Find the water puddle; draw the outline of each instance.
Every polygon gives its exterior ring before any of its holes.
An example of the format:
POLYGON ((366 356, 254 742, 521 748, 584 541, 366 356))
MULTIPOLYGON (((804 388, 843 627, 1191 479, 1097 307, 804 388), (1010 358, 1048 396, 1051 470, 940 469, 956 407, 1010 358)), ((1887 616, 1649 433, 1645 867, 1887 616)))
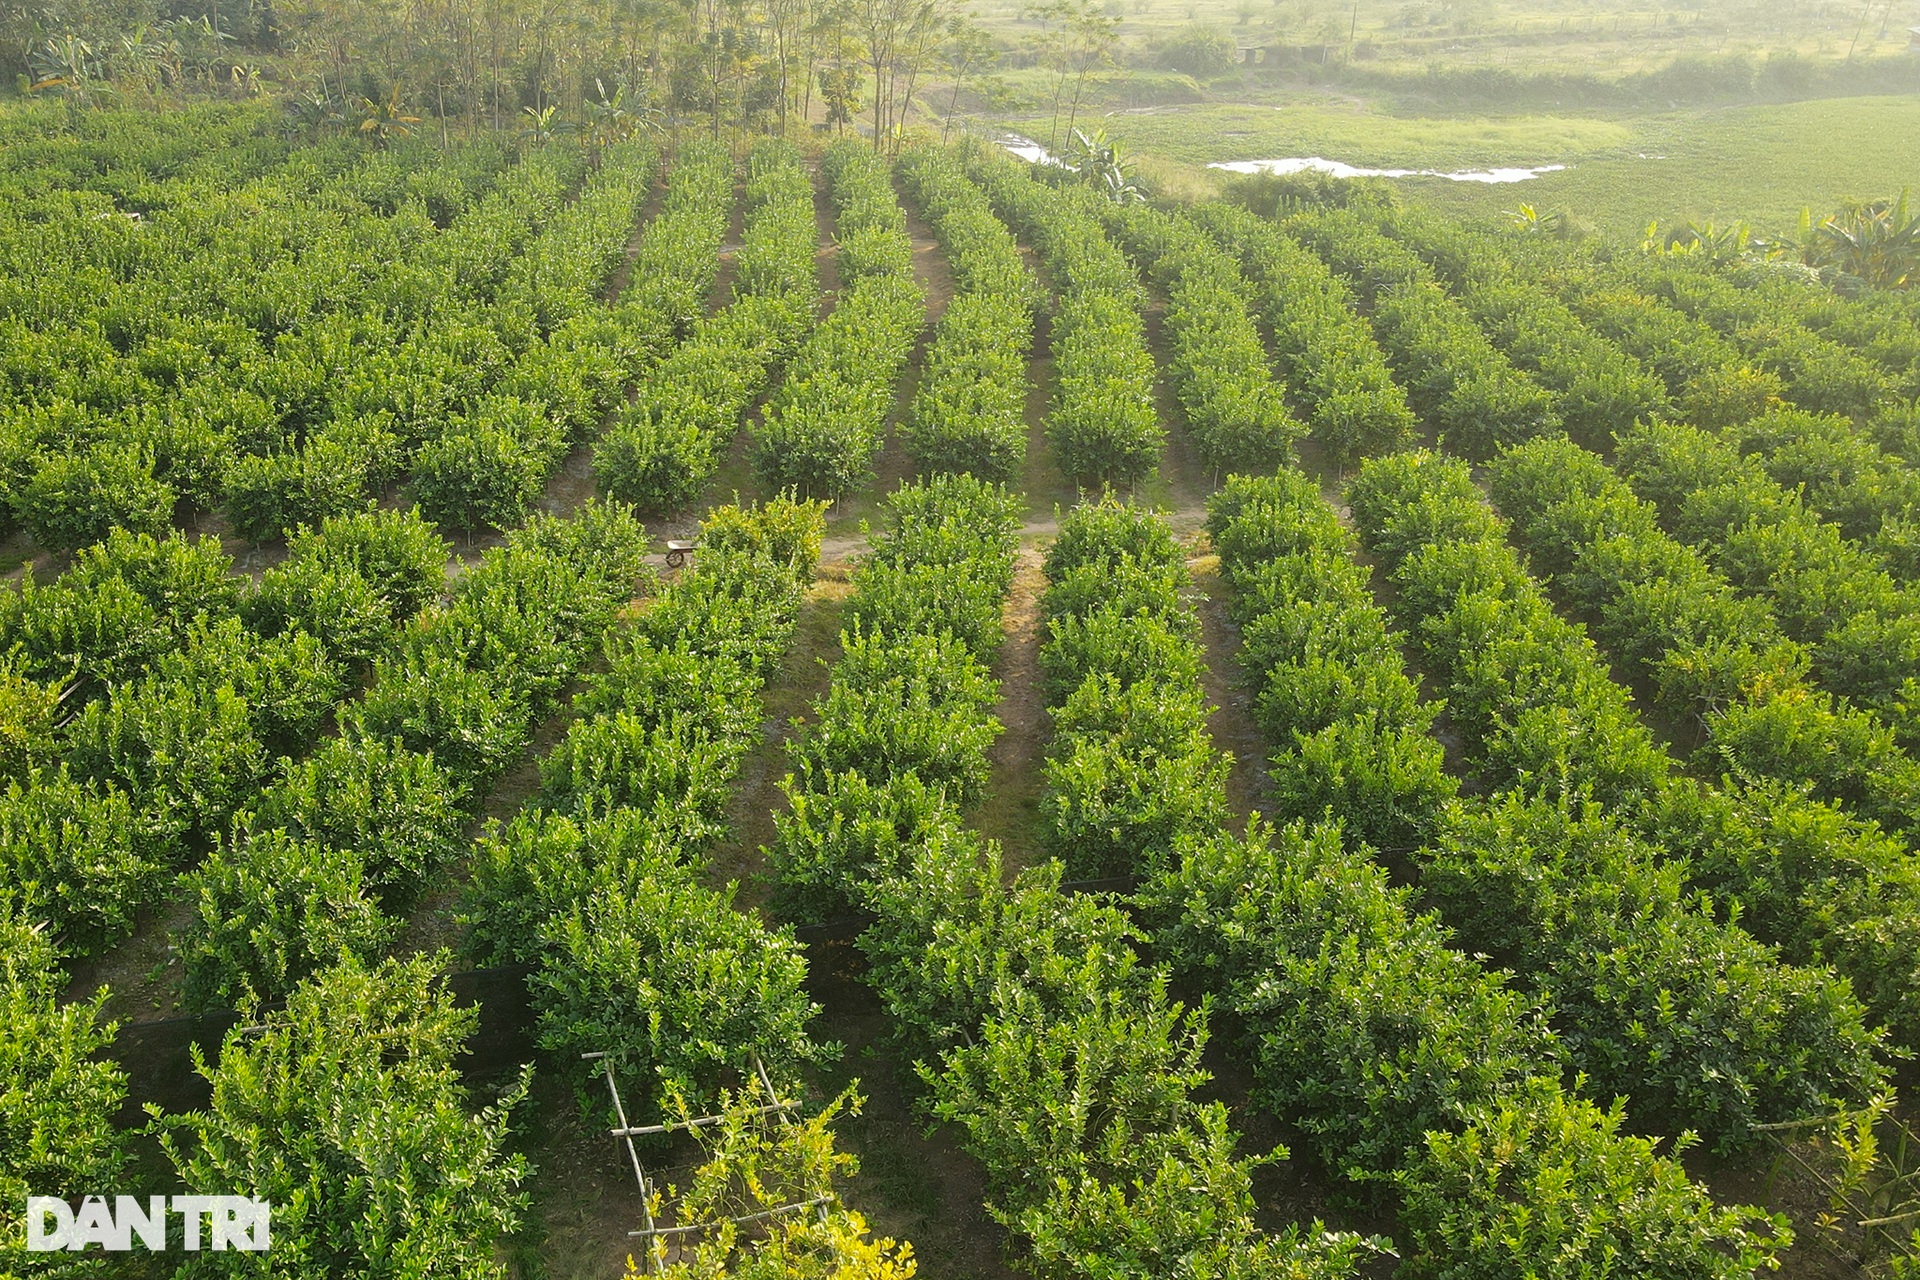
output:
POLYGON ((1396 178, 1419 176, 1436 177, 1452 181, 1491 184, 1515 183, 1531 180, 1543 174, 1566 170, 1569 166, 1558 164, 1530 167, 1497 167, 1485 169, 1448 171, 1429 169, 1404 169, 1359 167, 1320 157, 1218 162, 1207 167, 1242 174, 1284 175, 1310 171, 1324 173, 1337 178, 1377 177, 1396 178))
POLYGON ((1044 146, 1036 141, 1021 134, 1008 132, 1001 135, 996 139, 996 143, 1010 154, 1031 163, 1061 164, 1062 162, 1050 154, 1044 146))

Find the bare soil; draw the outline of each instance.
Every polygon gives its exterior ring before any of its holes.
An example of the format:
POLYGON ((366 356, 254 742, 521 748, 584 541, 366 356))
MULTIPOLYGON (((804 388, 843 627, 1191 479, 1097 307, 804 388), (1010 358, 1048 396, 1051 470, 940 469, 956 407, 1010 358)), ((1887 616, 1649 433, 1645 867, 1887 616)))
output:
POLYGON ((744 908, 764 905, 772 889, 765 848, 773 841, 776 815, 787 807, 780 785, 788 772, 787 742, 810 717, 813 701, 827 692, 830 662, 838 655, 840 613, 850 591, 842 565, 823 566, 823 574, 810 588, 801 606, 794 640, 777 675, 764 689, 765 733, 742 764, 729 815, 729 834, 710 854, 707 879, 716 886, 735 881, 740 887, 736 903, 744 908))
POLYGON ((1042 572, 1043 551, 1029 540, 1020 550, 1011 590, 1003 610, 1004 638, 992 672, 1000 684, 1001 697, 994 711, 1004 729, 989 752, 991 773, 986 795, 969 816, 970 825, 1001 844, 1004 870, 1009 876, 1044 859, 1039 801, 1043 788, 1043 760, 1052 725, 1040 690, 1039 649, 1046 639, 1038 603, 1047 583, 1042 572))

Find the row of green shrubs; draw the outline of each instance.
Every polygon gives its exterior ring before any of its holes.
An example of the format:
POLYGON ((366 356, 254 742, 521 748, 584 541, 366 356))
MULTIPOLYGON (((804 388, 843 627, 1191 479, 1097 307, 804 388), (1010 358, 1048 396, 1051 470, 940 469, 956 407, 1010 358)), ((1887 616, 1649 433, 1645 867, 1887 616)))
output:
POLYGON ((1141 310, 1145 297, 1131 265, 1102 229, 1099 198, 1087 188, 1049 185, 1025 170, 1031 167, 983 148, 968 154, 969 174, 986 188, 998 213, 1040 252, 1056 300, 1050 323, 1050 346, 1057 384, 1047 419, 1047 436, 1063 473, 1081 488, 1135 484, 1155 474, 1166 432, 1158 420, 1153 394, 1154 360, 1147 347, 1141 310))
POLYGON ((1726 580, 1658 528, 1652 511, 1601 460, 1565 440, 1520 446, 1492 464, 1489 487, 1515 538, 1567 608, 1591 625, 1623 675, 1652 690, 1672 715, 1698 717, 1708 734, 1695 766, 1722 781, 1721 794, 1684 787, 1663 791, 1641 820, 1651 836, 1669 838, 1689 859, 1693 881, 1742 902, 1744 924, 1800 962, 1823 960, 1847 975, 1878 1021, 1906 1048, 1920 1036, 1912 995, 1920 968, 1920 935, 1913 926, 1920 884, 1907 846, 1846 812, 1874 814, 1899 828, 1913 767, 1874 718, 1807 687, 1805 651, 1784 637, 1763 602, 1736 598, 1726 580), (1684 822, 1666 814, 1676 800, 1699 811, 1684 822), (1808 790, 1837 803, 1819 803, 1803 793, 1808 790))
POLYGON ((1763 279, 1755 283, 1767 291, 1768 304, 1792 315, 1812 330, 1861 354, 1886 374, 1896 397, 1911 401, 1920 396, 1920 313, 1901 291, 1882 290, 1846 299, 1833 290, 1795 287, 1787 282, 1763 279))
MULTIPOLYGON (((1272 224, 1225 202, 1197 205, 1190 215, 1231 252, 1238 255, 1255 309, 1270 334, 1276 365, 1305 416, 1311 436, 1336 466, 1347 469, 1363 457, 1407 446, 1415 440, 1418 428, 1404 392, 1395 382, 1369 324, 1357 311, 1351 288, 1316 255, 1272 224)), ((1227 458, 1226 465, 1241 468, 1244 464, 1227 458)))
POLYGON ((926 145, 906 149, 896 170, 934 232, 958 286, 935 328, 904 434, 909 451, 923 473, 965 471, 987 480, 1005 483, 1019 475, 1027 447, 1026 401, 1030 383, 1027 371, 1037 287, 1010 232, 995 216, 985 194, 967 178, 963 164, 952 150, 926 145))
POLYGON ((925 323, 925 296, 912 271, 912 249, 903 212, 894 196, 889 163, 871 148, 846 138, 823 154, 822 165, 838 215, 836 237, 841 288, 832 313, 808 334, 786 372, 784 382, 765 408, 751 451, 756 472, 768 487, 836 501, 869 480, 882 445, 898 377, 925 323))
POLYGON ((1227 822, 1226 778, 1231 762, 1213 747, 1206 725, 1210 712, 1201 679, 1205 666, 1197 615, 1183 595, 1190 587, 1183 550, 1156 512, 1110 499, 1081 504, 1063 523, 1044 565, 1050 585, 1040 604, 1047 634, 1040 653, 1041 678, 1053 722, 1041 807, 1046 845, 1077 876, 1089 879, 1158 873, 1168 867, 1173 848, 1184 837, 1218 832, 1227 822))
MULTIPOLYGON (((1288 472, 1268 478, 1235 477, 1210 502, 1208 530, 1229 584, 1259 721, 1275 743, 1273 778, 1286 826, 1194 841, 1182 849, 1178 870, 1142 890, 1149 918, 1177 972, 1210 986, 1242 1021, 1258 1099, 1301 1129, 1324 1166, 1366 1197, 1396 1205, 1416 1247, 1408 1266, 1415 1275, 1581 1274, 1589 1266, 1732 1278, 1771 1264, 1789 1237, 1782 1223, 1750 1208, 1719 1208, 1656 1143, 1624 1130, 1648 1125, 1637 1095, 1602 1109, 1563 1086, 1569 1070, 1590 1066, 1598 1046, 1592 998, 1572 985, 1593 976, 1558 956, 1544 981, 1535 964, 1575 940, 1553 937, 1605 911, 1604 899, 1579 887, 1580 866, 1501 839, 1539 830, 1512 803, 1497 811, 1458 801, 1428 728, 1439 707, 1421 703, 1345 529, 1310 479, 1288 472), (1368 856, 1370 847, 1414 859, 1430 909, 1368 856), (1496 923, 1506 930, 1494 960, 1520 963, 1531 992, 1480 954, 1496 923)), ((1651 957, 1614 951, 1606 969, 1615 984, 1651 957)), ((1612 1094, 1618 1071, 1589 1079, 1600 1097, 1612 1094)), ((1655 1056, 1678 1049, 1671 1028, 1647 1029, 1664 1041, 1655 1056)), ((1700 1012, 1679 990, 1683 1021, 1700 1012)))
POLYGON ((1353 283, 1419 420, 1445 447, 1472 459, 1488 458, 1498 446, 1556 432, 1561 425, 1552 394, 1522 373, 1493 345, 1460 303, 1449 297, 1421 258, 1383 233, 1366 214, 1353 208, 1295 214, 1284 226, 1353 283))
POLYGON ((38 350, 36 356, 92 369, 84 383, 27 389, 0 429, 0 467, 11 501, 37 539, 49 547, 85 546, 116 526, 158 534, 170 525, 180 502, 201 510, 223 507, 238 531, 258 541, 358 508, 395 478, 411 471, 417 499, 434 519, 464 527, 514 524, 524 515, 569 438, 596 424, 653 342, 660 322, 630 314, 624 327, 597 308, 597 290, 621 252, 653 171, 654 151, 641 142, 612 152, 576 203, 560 203, 580 167, 532 158, 442 231, 413 203, 382 216, 366 207, 331 235, 310 224, 327 191, 285 198, 286 221, 316 240, 295 258, 293 231, 215 241, 209 227, 182 231, 188 273, 242 271, 257 283, 255 294, 208 290, 172 269, 142 276, 132 311, 101 308, 60 351, 38 350), (270 315, 245 309, 261 297, 279 300, 270 315), (143 369, 127 387, 98 377, 143 369))
POLYGON ((1109 207, 1106 224, 1169 300, 1163 323, 1171 351, 1167 364, 1168 376, 1204 465, 1217 475, 1232 467, 1263 471, 1293 462, 1295 441, 1308 430, 1293 415, 1267 361, 1265 348, 1245 295, 1248 289, 1238 266, 1193 220, 1138 204, 1109 207))
MULTIPOLYGON (((1397 1208, 1410 1236, 1409 1275, 1493 1276, 1600 1265, 1678 1268, 1684 1274, 1740 1276, 1768 1263, 1788 1237, 1782 1224, 1751 1208, 1719 1208, 1647 1139, 1623 1135, 1623 1108, 1603 1110, 1562 1090, 1565 1059, 1541 998, 1522 995, 1451 946, 1448 934, 1360 852, 1344 851, 1338 827, 1250 827, 1243 839, 1224 833, 1225 796, 1216 780, 1212 810, 1177 814, 1168 826, 1138 825, 1119 842, 1136 850, 1138 916, 1173 974, 1219 995, 1243 1034, 1259 1102, 1299 1128, 1326 1169, 1364 1198, 1397 1208)), ((1062 656, 1044 665, 1083 675, 1076 698, 1102 685, 1130 695, 1131 714, 1117 738, 1160 722, 1181 736, 1196 728, 1197 745, 1225 772, 1202 727, 1165 711, 1199 703, 1199 675, 1178 639, 1197 630, 1194 610, 1172 588, 1183 553, 1160 520, 1106 503, 1069 516, 1049 561, 1063 616, 1110 618, 1113 641, 1085 651, 1072 631, 1049 627, 1062 656), (1117 608, 1086 604, 1075 577, 1092 571, 1116 586, 1117 608)), ((1340 530, 1307 481, 1234 481, 1212 507, 1211 519, 1233 573, 1272 571, 1272 612, 1244 611, 1248 624, 1267 618, 1267 653, 1283 667, 1289 638, 1317 676, 1332 675, 1350 597, 1306 617, 1279 596, 1290 568, 1309 583, 1339 578, 1340 530), (1305 546, 1330 554, 1290 561, 1305 546)), ((1129 788, 1135 797, 1154 797, 1166 768, 1129 788)), ((1072 794, 1080 778, 1049 776, 1056 792, 1072 794)), ((1378 757, 1363 746, 1346 763, 1370 768, 1378 757)))
MULTIPOLYGON (((1490 491, 1537 572, 1550 574, 1556 594, 1611 652, 1622 676, 1653 692, 1655 704, 1677 718, 1697 720, 1706 730, 1705 754, 1712 771, 1803 785, 1911 837, 1920 822, 1920 774, 1879 717, 1809 686, 1810 651, 1785 635, 1765 596, 1741 595, 1698 549, 1683 544, 1661 529, 1655 505, 1639 497, 1603 460, 1568 441, 1545 441, 1519 447, 1496 460, 1490 471, 1490 491)), ((1666 435, 1654 426, 1626 437, 1621 455, 1631 463, 1666 435)), ((1730 529, 1712 538, 1739 544, 1750 531, 1730 529)), ((1832 608, 1834 581, 1823 580, 1823 605, 1832 608)), ((1820 534, 1833 535, 1831 526, 1815 525, 1820 534)), ((1712 494, 1710 481, 1695 494, 1712 494)))
POLYGON ((1472 785, 1487 802, 1443 809, 1433 836, 1415 852, 1423 888, 1470 947, 1514 968, 1551 999, 1571 1059, 1601 1096, 1625 1096, 1636 1123, 1668 1132, 1695 1130, 1725 1151, 1753 1144, 1757 1125, 1791 1120, 1873 1094, 1886 1078, 1860 1002, 1832 971, 1788 965, 1688 886, 1688 863, 1634 816, 1659 806, 1676 815, 1711 813, 1711 797, 1681 779, 1580 627, 1557 616, 1528 574, 1462 463, 1419 452, 1368 462, 1346 493, 1364 542, 1394 585, 1393 611, 1413 635, 1421 663, 1461 739, 1472 785))
POLYGON ((79 554, 72 568, 43 588, 28 575, 20 590, 0 596, 6 750, 0 796, 0 859, 9 883, 52 927, 64 951, 87 955, 122 938, 161 877, 202 850, 277 766, 311 751, 327 716, 400 642, 402 626, 441 588, 447 547, 416 514, 378 513, 337 519, 295 538, 287 558, 253 583, 237 573, 215 538, 155 538, 118 531, 79 554))
POLYGON ((812 324, 817 304, 812 189, 796 150, 784 141, 764 140, 748 157, 743 238, 735 257, 731 302, 724 310, 697 320, 684 340, 653 367, 594 447, 592 466, 600 490, 649 512, 673 511, 692 502, 713 478, 749 405, 763 392, 773 371, 793 352, 812 324))
MULTIPOLYGON (((1811 513, 1799 493, 1781 486, 1754 457, 1743 458, 1732 443, 1700 428, 1650 422, 1619 441, 1618 466, 1633 490, 1652 505, 1662 527, 1698 551, 1743 594, 1766 602, 1788 638, 1806 646, 1813 678, 1825 688, 1879 714, 1907 749, 1920 744, 1920 607, 1920 589, 1894 579, 1880 558, 1847 540, 1838 529, 1811 513)), ((1911 813, 1913 792, 1893 807, 1911 813)), ((1772 419, 1762 419, 1752 429, 1765 430, 1772 419)))
MULTIPOLYGON (((1839 415, 1780 409, 1723 430, 1721 434, 1786 490, 1798 490, 1805 506, 1865 550, 1880 556, 1892 577, 1909 587, 1920 580, 1920 470, 1839 415)), ((1905 415, 1920 426, 1920 406, 1905 415)))
POLYGON ((756 1058, 782 1088, 796 1083, 798 1067, 834 1052, 805 1030, 815 1008, 804 993, 805 959, 788 930, 771 931, 706 882, 704 853, 725 830, 734 783, 745 755, 762 734, 760 691, 782 660, 819 552, 824 517, 820 506, 781 499, 753 508, 717 507, 702 524, 700 558, 605 639, 600 666, 576 696, 566 737, 541 761, 539 794, 520 816, 489 828, 478 844, 462 914, 470 956, 484 964, 525 964, 540 1045, 587 1099, 597 1092, 600 1066, 582 1053, 611 1053, 632 1114, 659 1116, 675 1095, 696 1107, 717 1101, 722 1088, 753 1084, 756 1058))
POLYGON ((203 1006, 282 998, 303 978, 350 955, 371 961, 397 936, 401 913, 424 888, 433 871, 460 852, 462 830, 492 782, 525 751, 531 737, 632 595, 645 567, 646 533, 625 507, 589 505, 571 519, 536 518, 460 575, 443 601, 434 600, 408 621, 395 642, 374 664, 364 695, 339 707, 335 732, 307 759, 208 760, 208 772, 224 762, 218 804, 204 798, 195 812, 213 849, 203 864, 186 878, 195 913, 180 942, 189 1003, 203 1006))
POLYGON ((1743 288, 1709 261, 1663 255, 1624 255, 1607 265, 1604 276, 1660 299, 1692 318, 1703 321, 1733 344, 1745 362, 1782 380, 1786 400, 1807 411, 1841 414, 1862 423, 1895 403, 1900 389, 1887 372, 1863 355, 1805 326, 1791 313, 1790 290, 1743 288))
POLYGON ((1381 230, 1422 256, 1499 350, 1552 394, 1554 409, 1569 435, 1591 449, 1606 449, 1615 434, 1624 432, 1643 419, 1669 414, 1668 388, 1643 363, 1585 325, 1546 285, 1515 267, 1491 235, 1428 214, 1398 211, 1382 215, 1381 230))
POLYGON ((789 801, 770 851, 787 911, 819 918, 858 908, 871 918, 858 940, 873 985, 917 1063, 932 1115, 957 1127, 963 1147, 985 1166, 989 1211, 1017 1237, 1028 1269, 1045 1277, 1286 1274, 1316 1279, 1350 1275, 1360 1242, 1299 1232, 1274 1237, 1255 1227, 1251 1174, 1260 1161, 1237 1157, 1223 1106, 1199 1101, 1206 1018, 1172 1001, 1164 975, 1139 959, 1144 938, 1112 902, 1061 892, 1062 864, 1050 860, 1006 880, 997 846, 965 828, 960 816, 986 780, 997 690, 986 667, 1000 636, 998 605, 1011 579, 1020 501, 969 476, 948 476, 898 490, 889 501, 890 530, 856 571, 841 659, 814 721, 793 744, 789 801))
POLYGON ((731 218, 736 172, 730 148, 712 139, 695 138, 677 147, 659 211, 647 224, 627 265, 627 287, 622 299, 662 318, 676 340, 684 340, 707 311, 707 303, 718 273, 722 243, 731 218))

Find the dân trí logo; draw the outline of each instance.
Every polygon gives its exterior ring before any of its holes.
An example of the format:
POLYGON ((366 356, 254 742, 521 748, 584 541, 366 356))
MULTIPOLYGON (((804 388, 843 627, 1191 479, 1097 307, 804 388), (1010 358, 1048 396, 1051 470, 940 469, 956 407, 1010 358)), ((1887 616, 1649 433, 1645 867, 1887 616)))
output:
POLYGON ((203 1249, 259 1252, 269 1249, 271 1204, 253 1197, 184 1195, 139 1197, 119 1195, 109 1205, 107 1196, 86 1196, 77 1210, 58 1197, 28 1196, 26 1218, 27 1248, 30 1252, 81 1251, 94 1244, 107 1251, 130 1251, 136 1237, 150 1252, 168 1249, 167 1219, 170 1212, 182 1219, 181 1241, 187 1251, 203 1249))

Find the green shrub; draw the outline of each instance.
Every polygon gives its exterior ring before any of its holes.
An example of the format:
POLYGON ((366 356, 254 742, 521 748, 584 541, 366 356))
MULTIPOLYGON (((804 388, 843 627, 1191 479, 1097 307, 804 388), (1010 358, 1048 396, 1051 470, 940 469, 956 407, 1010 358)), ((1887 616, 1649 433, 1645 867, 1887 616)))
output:
POLYGON ((387 918, 366 891, 359 853, 300 841, 280 831, 253 831, 242 825, 185 881, 196 910, 180 941, 187 1003, 197 1008, 286 999, 302 980, 350 955, 366 961, 379 954, 397 932, 398 923, 387 918))
POLYGON ((503 397, 488 402, 441 437, 422 446, 414 457, 411 491, 423 515, 434 523, 459 530, 508 529, 520 524, 532 510, 565 444, 559 432, 539 407, 503 397))
POLYGON ((389 647, 395 635, 389 604, 359 573, 349 567, 331 568, 310 559, 290 560, 267 570, 245 604, 244 617, 249 627, 268 638, 302 633, 317 639, 331 660, 345 668, 364 668, 389 647))
POLYGON ((700 406, 676 405, 676 412, 687 416, 675 417, 653 413, 644 402, 630 407, 602 436, 594 447, 592 464, 599 491, 649 512, 674 511, 696 500, 720 464, 711 433, 699 426, 700 406))
POLYGON ((623 710, 574 721, 564 739, 541 761, 542 803, 555 811, 585 817, 632 809, 652 814, 656 823, 692 848, 723 835, 732 782, 747 741, 714 737, 698 719, 673 716, 659 720, 623 710))
POLYGON ((855 770, 876 783, 909 771, 929 785, 944 788, 953 804, 965 807, 983 795, 990 771, 986 753, 1002 727, 986 711, 996 697, 993 683, 967 649, 947 636, 914 635, 902 637, 844 635, 842 656, 827 694, 815 704, 816 719, 788 747, 795 769, 805 778, 855 770))
POLYGON ((857 906, 860 886, 902 873, 909 850, 952 822, 952 808, 944 793, 909 771, 875 781, 857 770, 798 778, 791 775, 781 783, 789 807, 774 814, 775 835, 767 850, 778 879, 781 899, 789 915, 804 919, 827 919, 857 906))
POLYGON ((388 605, 394 623, 411 617, 446 590, 445 568, 453 551, 416 509, 401 510, 375 510, 324 519, 316 529, 303 529, 289 541, 288 563, 312 564, 331 570, 352 570, 367 581, 388 605))
MULTIPOLYGON (((374 1273, 403 1258, 421 1274, 505 1280, 500 1243, 517 1228, 525 1200, 514 1190, 525 1175, 524 1159, 505 1154, 510 1113, 527 1091, 525 1076, 496 1102, 473 1115, 453 1064, 478 1024, 477 1010, 459 1007, 437 979, 446 957, 427 956, 366 967, 351 958, 294 988, 283 1011, 264 1012, 265 1032, 230 1031, 214 1065, 196 1054, 196 1068, 213 1087, 205 1109, 160 1119, 160 1144, 186 1187, 199 1194, 228 1193, 237 1185, 273 1205, 273 1264, 312 1274, 332 1268, 374 1273)), ((231 1275, 231 1264, 204 1253, 189 1256, 183 1273, 195 1279, 231 1275)))
POLYGON ((279 776, 263 789, 253 807, 256 829, 281 829, 300 841, 328 849, 353 851, 361 859, 366 886, 385 900, 405 902, 424 887, 430 872, 461 852, 466 790, 458 779, 427 754, 413 752, 396 742, 349 733, 325 740, 306 760, 281 759, 279 776))
POLYGON ((573 705, 583 716, 625 711, 650 725, 677 719, 701 726, 708 734, 721 739, 749 739, 757 735, 762 719, 759 699, 760 682, 732 657, 725 655, 698 656, 681 649, 663 650, 650 639, 626 630, 608 634, 603 647, 606 671, 589 673, 573 705))
POLYGON ((289 631, 265 640, 248 631, 238 620, 229 618, 210 625, 198 624, 183 638, 182 648, 155 661, 150 680, 206 691, 228 687, 244 701, 252 728, 269 755, 306 750, 330 711, 346 692, 346 676, 315 638, 301 631, 289 631))
POLYGON ((1785 1220, 1748 1206, 1721 1208, 1688 1176, 1676 1159, 1657 1154, 1655 1140, 1621 1134, 1625 1114, 1617 1102, 1609 1111, 1554 1090, 1489 1105, 1463 1132, 1433 1132, 1420 1156, 1400 1176, 1405 1221, 1415 1250, 1405 1273, 1423 1280, 1494 1280, 1518 1274, 1569 1279, 1602 1273, 1659 1275, 1684 1280, 1735 1280, 1772 1266, 1792 1238, 1785 1220))
POLYGON ((0 781, 21 779, 35 766, 52 762, 59 750, 55 742, 55 719, 62 700, 62 691, 57 685, 43 684, 16 673, 9 664, 0 663, 0 781))
POLYGON ((161 869, 151 860, 150 837, 125 793, 99 783, 77 781, 63 764, 53 771, 36 770, 7 782, 0 796, 0 880, 31 903, 34 911, 47 919, 55 937, 71 955, 92 955, 130 935, 137 915, 158 885, 161 869))
POLYGON ((1422 887, 1459 929, 1464 943, 1512 964, 1554 1003, 1571 1062, 1590 1077, 1599 1096, 1625 1096, 1638 1124, 1669 1130, 1694 1129, 1725 1152, 1757 1142, 1754 1126, 1809 1115, 1873 1095, 1885 1076, 1874 1055, 1882 1036, 1865 1030, 1860 1006, 1845 983, 1827 972, 1784 965, 1774 953, 1685 895, 1681 867, 1657 865, 1654 853, 1614 820, 1509 794, 1483 812, 1462 808, 1448 815, 1437 841, 1419 855, 1422 887))
POLYGON ((55 550, 75 549, 99 542, 116 528, 158 537, 169 529, 177 495, 173 488, 155 477, 151 455, 132 445, 99 444, 70 454, 44 457, 28 482, 13 497, 15 515, 41 546, 55 550))
POLYGON ((690 1100, 711 1100, 720 1086, 748 1072, 757 1057, 778 1080, 789 1080, 800 1066, 830 1058, 836 1047, 810 1040, 805 1026, 817 1010, 803 992, 806 962, 791 934, 770 931, 732 906, 730 897, 678 877, 642 877, 626 885, 603 884, 544 927, 542 963, 529 980, 539 1020, 541 1046, 569 1065, 568 1074, 584 1088, 599 1075, 597 1064, 579 1065, 583 1052, 610 1052, 631 1089, 630 1114, 658 1111, 663 1090, 672 1089, 690 1100))
POLYGON ((178 852, 172 841, 187 837, 205 839, 225 826, 227 818, 257 790, 267 773, 270 759, 254 728, 252 709, 228 684, 207 688, 177 681, 145 680, 122 691, 108 703, 90 703, 70 728, 68 760, 76 777, 118 786, 130 795, 143 824, 150 824, 169 857, 178 852))
POLYGON ((399 442, 384 421, 373 419, 335 422, 311 436, 299 451, 238 459, 226 476, 226 508, 236 530, 253 542, 263 542, 290 534, 300 526, 316 526, 329 519, 362 511, 393 471, 399 442))
POLYGON ((112 1045, 117 1024, 99 1020, 108 991, 67 999, 68 977, 59 966, 59 954, 37 923, 23 913, 17 900, 0 896, 0 1025, 7 1029, 0 1037, 0 1268, 24 1277, 99 1274, 74 1255, 37 1257, 24 1250, 26 1200, 31 1194, 78 1198, 114 1187, 125 1174, 129 1157, 114 1121, 126 1098, 126 1073, 102 1054, 112 1045))
POLYGON ((472 670, 452 655, 430 653, 381 664, 364 699, 341 710, 341 729, 372 739, 397 741, 409 751, 431 755, 466 787, 497 776, 524 748, 528 740, 527 710, 523 702, 495 678, 472 670))
POLYGON ((657 829, 650 814, 623 811, 601 818, 579 820, 538 810, 522 813, 504 825, 494 821, 475 843, 471 879, 463 895, 459 918, 466 930, 465 950, 482 964, 537 964, 544 954, 543 929, 586 899, 596 884, 627 885, 648 877, 685 878, 679 847, 671 831, 657 829))
POLYGON ((1382 1192, 1429 1132, 1459 1132, 1477 1106, 1520 1090, 1529 1078, 1559 1079, 1561 1058, 1540 1006, 1452 945, 1451 935, 1433 915, 1416 912, 1410 890, 1390 886, 1385 869, 1341 845, 1336 826, 1253 827, 1241 838, 1201 832, 1181 844, 1175 867, 1141 890, 1159 947, 1178 973, 1217 991, 1244 1021, 1258 1097, 1301 1129, 1324 1167, 1353 1184, 1382 1192))

